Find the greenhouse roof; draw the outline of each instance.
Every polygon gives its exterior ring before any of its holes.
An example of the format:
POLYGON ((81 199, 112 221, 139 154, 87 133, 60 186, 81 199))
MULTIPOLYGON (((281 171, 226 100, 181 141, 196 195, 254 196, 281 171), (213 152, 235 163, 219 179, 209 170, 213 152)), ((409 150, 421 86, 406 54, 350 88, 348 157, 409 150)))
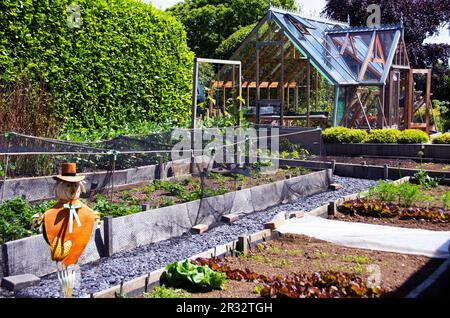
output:
POLYGON ((392 25, 376 27, 360 27, 354 28, 345 23, 325 19, 305 17, 299 14, 275 8, 269 8, 268 19, 272 19, 283 31, 285 35, 310 62, 333 84, 344 85, 384 85, 395 55, 398 44, 402 37, 402 25, 392 25))

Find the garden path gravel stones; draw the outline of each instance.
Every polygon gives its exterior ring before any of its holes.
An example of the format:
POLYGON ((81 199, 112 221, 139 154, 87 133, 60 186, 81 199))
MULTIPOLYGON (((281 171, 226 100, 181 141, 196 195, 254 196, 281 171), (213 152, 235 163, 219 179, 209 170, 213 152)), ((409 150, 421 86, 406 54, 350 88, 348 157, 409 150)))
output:
MULTIPOLYGON (((251 234, 264 229, 264 223, 269 221, 278 213, 284 211, 303 210, 308 211, 344 196, 365 190, 376 183, 375 181, 361 179, 347 178, 335 176, 335 182, 342 184, 343 188, 336 191, 329 191, 300 199, 292 203, 277 206, 262 212, 258 212, 247 215, 232 224, 221 224, 200 235, 195 235, 187 233, 179 237, 136 248, 132 250, 115 254, 111 257, 102 259, 92 263, 81 266, 81 278, 78 274, 78 283, 74 291, 74 297, 79 297, 83 295, 100 291, 119 284, 163 267, 169 263, 184 259, 218 245, 227 243, 236 239, 240 235, 251 234)), ((27 288, 16 293, 16 297, 59 297, 59 288, 56 274, 52 274, 42 278, 39 286, 27 288)))

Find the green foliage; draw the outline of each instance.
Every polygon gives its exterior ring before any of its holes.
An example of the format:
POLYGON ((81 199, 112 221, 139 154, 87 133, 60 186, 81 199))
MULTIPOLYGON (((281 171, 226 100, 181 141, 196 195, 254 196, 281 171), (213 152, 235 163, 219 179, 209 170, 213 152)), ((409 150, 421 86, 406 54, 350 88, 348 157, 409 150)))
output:
POLYGON ((425 143, 429 141, 428 135, 422 131, 414 129, 409 129, 402 131, 395 129, 373 129, 368 134, 365 130, 354 129, 343 127, 334 127, 326 129, 322 132, 322 137, 325 143, 385 143, 389 144, 396 143, 403 143, 407 144, 416 143, 425 143))
POLYGON ((226 279, 226 274, 213 271, 211 268, 205 265, 201 266, 192 264, 189 260, 184 260, 186 261, 175 262, 166 266, 165 278, 170 286, 177 287, 184 286, 210 290, 215 289, 222 289, 223 286, 226 279))
MULTIPOLYGON (((98 128, 116 130, 126 123, 142 121, 147 122, 181 124, 189 119, 192 54, 186 44, 186 35, 180 22, 169 14, 160 11, 140 1, 128 0, 115 1, 99 0, 79 0, 75 3, 80 7, 81 27, 68 27, 67 20, 74 14, 68 11, 68 1, 24 0, 2 0, 0 4, 0 78, 2 88, 25 79, 34 85, 42 83, 34 97, 36 101, 45 94, 50 96, 47 103, 55 117, 59 119, 58 128, 64 125, 63 132, 92 131, 98 128)), ((33 116, 42 116, 39 112, 33 116)))
MULTIPOLYGON (((185 27, 188 37, 188 46, 195 52, 197 56, 212 57, 217 57, 215 53, 221 43, 241 28, 258 22, 267 12, 268 4, 267 0, 191 0, 178 3, 167 10, 172 13, 180 19, 185 27)), ((296 7, 294 0, 274 0, 271 4, 291 9, 296 7)))
POLYGON ((124 216, 137 213, 141 211, 140 205, 134 204, 130 205, 123 203, 111 203, 108 198, 100 194, 97 194, 94 199, 93 210, 99 212, 101 218, 108 216, 117 217, 124 216))
POLYGON ((420 171, 416 173, 415 173, 413 177, 413 179, 417 181, 419 184, 421 186, 425 188, 434 188, 438 186, 439 184, 438 180, 437 179, 430 176, 424 171, 420 171))
POLYGON ((325 143, 360 143, 364 142, 367 138, 368 134, 365 130, 360 130, 343 127, 335 127, 331 128, 327 128, 322 132, 322 136, 325 143))
POLYGON ((417 202, 424 198, 424 197, 421 190, 423 188, 419 185, 415 185, 408 182, 406 182, 399 185, 398 188, 399 204, 402 206, 407 207, 411 207, 417 202))
POLYGON ((402 207, 397 204, 384 202, 374 199, 358 199, 354 200, 346 201, 337 208, 342 213, 354 216, 358 215, 366 217, 387 218, 392 218, 397 217, 400 219, 409 219, 422 220, 440 223, 450 223, 450 213, 446 212, 439 208, 407 207, 402 207))
POLYGON ((374 199, 378 199, 384 202, 394 202, 398 201, 398 188, 394 183, 380 180, 377 186, 372 186, 369 190, 368 197, 374 199))
POLYGON ((444 133, 432 139, 433 144, 450 144, 450 132, 446 132, 448 133, 444 133))
POLYGON ((387 203, 397 203, 401 206, 406 207, 410 207, 415 205, 419 202, 426 202, 433 203, 434 199, 423 192, 423 187, 437 186, 437 181, 432 179, 431 180, 420 174, 419 176, 421 184, 417 185, 407 182, 400 184, 394 184, 393 182, 383 181, 379 181, 379 184, 370 188, 368 192, 368 198, 387 203))
POLYGON ((167 131, 172 128, 172 124, 168 123, 161 124, 150 121, 138 120, 134 122, 124 122, 118 128, 108 127, 100 127, 93 130, 89 128, 79 127, 81 128, 70 127, 66 127, 66 129, 59 134, 58 139, 70 141, 85 142, 93 142, 107 140, 120 136, 145 135, 156 133, 162 133, 167 131))
POLYGON ((398 143, 408 144, 421 143, 425 143, 429 141, 429 136, 424 132, 420 130, 414 129, 407 129, 402 131, 398 139, 398 143))
POLYGON ((442 201, 443 207, 446 209, 450 209, 450 191, 448 191, 446 192, 440 196, 440 198, 442 201))
POLYGON ((21 198, 18 197, 13 199, 5 201, 4 203, 0 205, 0 244, 30 236, 38 233, 38 229, 33 229, 32 220, 33 215, 37 214, 41 214, 52 207, 56 202, 55 200, 42 202, 37 204, 31 205, 28 202, 21 198))
POLYGON ((226 59, 230 58, 237 49, 243 42, 248 35, 249 35, 256 25, 257 23, 252 24, 248 25, 241 28, 232 34, 225 40, 221 43, 217 49, 216 48, 215 54, 217 58, 226 59))
POLYGON ((178 196, 184 193, 185 191, 185 187, 181 184, 176 182, 160 180, 154 180, 153 183, 156 189, 163 190, 168 192, 172 195, 174 196, 178 196))
POLYGON ((399 130, 395 129, 373 129, 375 130, 371 130, 365 142, 370 143, 397 143, 399 139, 401 134, 399 130))
POLYGON ((164 285, 160 286, 156 286, 152 291, 152 292, 144 294, 144 298, 190 298, 192 294, 190 294, 185 291, 181 289, 175 289, 171 287, 167 287, 164 285))

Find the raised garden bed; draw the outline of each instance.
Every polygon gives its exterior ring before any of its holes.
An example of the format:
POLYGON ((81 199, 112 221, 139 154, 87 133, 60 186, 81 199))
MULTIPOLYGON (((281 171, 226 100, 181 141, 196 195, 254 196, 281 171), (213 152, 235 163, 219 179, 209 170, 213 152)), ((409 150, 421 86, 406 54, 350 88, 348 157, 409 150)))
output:
POLYGON ((112 199, 100 194, 89 197, 89 203, 103 216, 110 215, 114 217, 135 213, 141 211, 141 208, 148 209, 153 209, 183 203, 236 191, 246 189, 295 177, 307 174, 313 171, 299 167, 285 167, 277 170, 272 173, 263 173, 258 169, 243 171, 240 173, 232 173, 226 170, 218 170, 215 172, 207 172, 190 176, 179 177, 168 180, 155 180, 148 183, 135 186, 129 188, 114 192, 112 199))
MULTIPOLYGON (((202 199, 149 210, 129 215, 126 206, 124 216, 104 219, 103 226, 95 230, 85 251, 80 260, 80 265, 95 261, 102 257, 111 255, 118 252, 131 250, 137 247, 179 236, 190 231, 193 226, 199 224, 213 225, 219 223, 223 215, 233 213, 242 215, 264 210, 280 204, 292 202, 300 198, 326 191, 332 179, 331 170, 315 172, 300 176, 261 185, 220 195, 206 197, 202 199)), ((4 259, 0 264, 0 276, 16 275, 26 273, 31 273, 41 276, 54 272, 56 268, 49 258, 49 250, 47 245, 40 235, 8 242, 2 246, 4 259)))
POLYGON ((345 201, 338 208, 334 218, 342 221, 359 222, 374 224, 413 228, 419 228, 438 231, 450 231, 450 186, 441 185, 437 185, 437 180, 430 178, 423 174, 424 177, 420 184, 413 184, 409 182, 401 184, 395 184, 387 182, 380 182, 378 186, 372 187, 367 194, 368 197, 345 201))
POLYGON ((380 158, 369 157, 365 156, 357 156, 353 157, 347 156, 309 156, 306 160, 315 161, 325 161, 329 162, 333 160, 339 163, 343 163, 360 164, 364 163, 368 165, 388 165, 389 167, 393 167, 424 170, 431 171, 441 171, 450 172, 450 163, 426 162, 420 162, 420 160, 404 159, 380 158))
MULTIPOLYGON (((195 263, 199 265, 207 264, 216 270, 225 272, 228 278, 223 289, 208 291, 204 289, 197 290, 191 286, 178 294, 185 297, 200 298, 242 298, 269 297, 270 286, 274 287, 272 297, 300 296, 317 297, 404 297, 412 290, 424 281, 444 260, 426 258, 428 257, 349 248, 299 235, 285 235, 276 240, 259 244, 248 253, 216 260, 197 259, 195 263), (294 277, 297 273, 297 279, 316 286, 302 293, 294 291, 286 277, 294 277), (379 269, 380 287, 366 283, 377 275, 379 269), (287 286, 287 288, 277 288, 277 284, 287 286), (321 280, 329 281, 326 287, 321 280), (330 286, 341 287, 336 289, 330 286), (341 283, 336 282, 341 279, 341 283)), ((146 297, 156 296, 150 292, 146 297)))

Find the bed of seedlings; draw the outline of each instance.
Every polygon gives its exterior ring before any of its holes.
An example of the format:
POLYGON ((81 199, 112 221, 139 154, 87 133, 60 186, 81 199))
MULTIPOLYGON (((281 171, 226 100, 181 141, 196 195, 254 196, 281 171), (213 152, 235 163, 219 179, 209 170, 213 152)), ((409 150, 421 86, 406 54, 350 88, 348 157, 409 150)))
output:
POLYGON ((232 298, 236 297, 293 298, 359 298, 404 297, 442 263, 442 260, 419 256, 349 248, 299 235, 285 235, 276 240, 259 244, 247 254, 238 253, 234 257, 188 260, 173 263, 166 266, 166 270, 161 280, 162 286, 143 296, 148 298, 163 297, 192 297, 196 298, 221 297, 232 298))
POLYGON ((335 217, 340 220, 355 221, 360 222, 380 224, 386 224, 404 227, 418 227, 433 230, 441 230, 446 231, 450 230, 450 186, 440 185, 437 179, 433 178, 422 172, 420 172, 409 182, 398 184, 380 181, 378 185, 370 188, 366 197, 343 202, 338 208, 339 213, 335 217))
POLYGON ((108 215, 116 217, 140 212, 143 204, 149 209, 158 208, 224 194, 230 192, 278 181, 310 173, 313 171, 299 167, 291 167, 287 166, 276 170, 271 173, 264 173, 265 168, 271 169, 268 164, 259 162, 254 164, 250 169, 238 170, 234 172, 226 169, 207 172, 190 176, 176 178, 169 180, 154 180, 149 183, 129 189, 114 192, 112 196, 101 194, 93 195, 89 200, 95 210, 99 212, 102 217, 108 215))

